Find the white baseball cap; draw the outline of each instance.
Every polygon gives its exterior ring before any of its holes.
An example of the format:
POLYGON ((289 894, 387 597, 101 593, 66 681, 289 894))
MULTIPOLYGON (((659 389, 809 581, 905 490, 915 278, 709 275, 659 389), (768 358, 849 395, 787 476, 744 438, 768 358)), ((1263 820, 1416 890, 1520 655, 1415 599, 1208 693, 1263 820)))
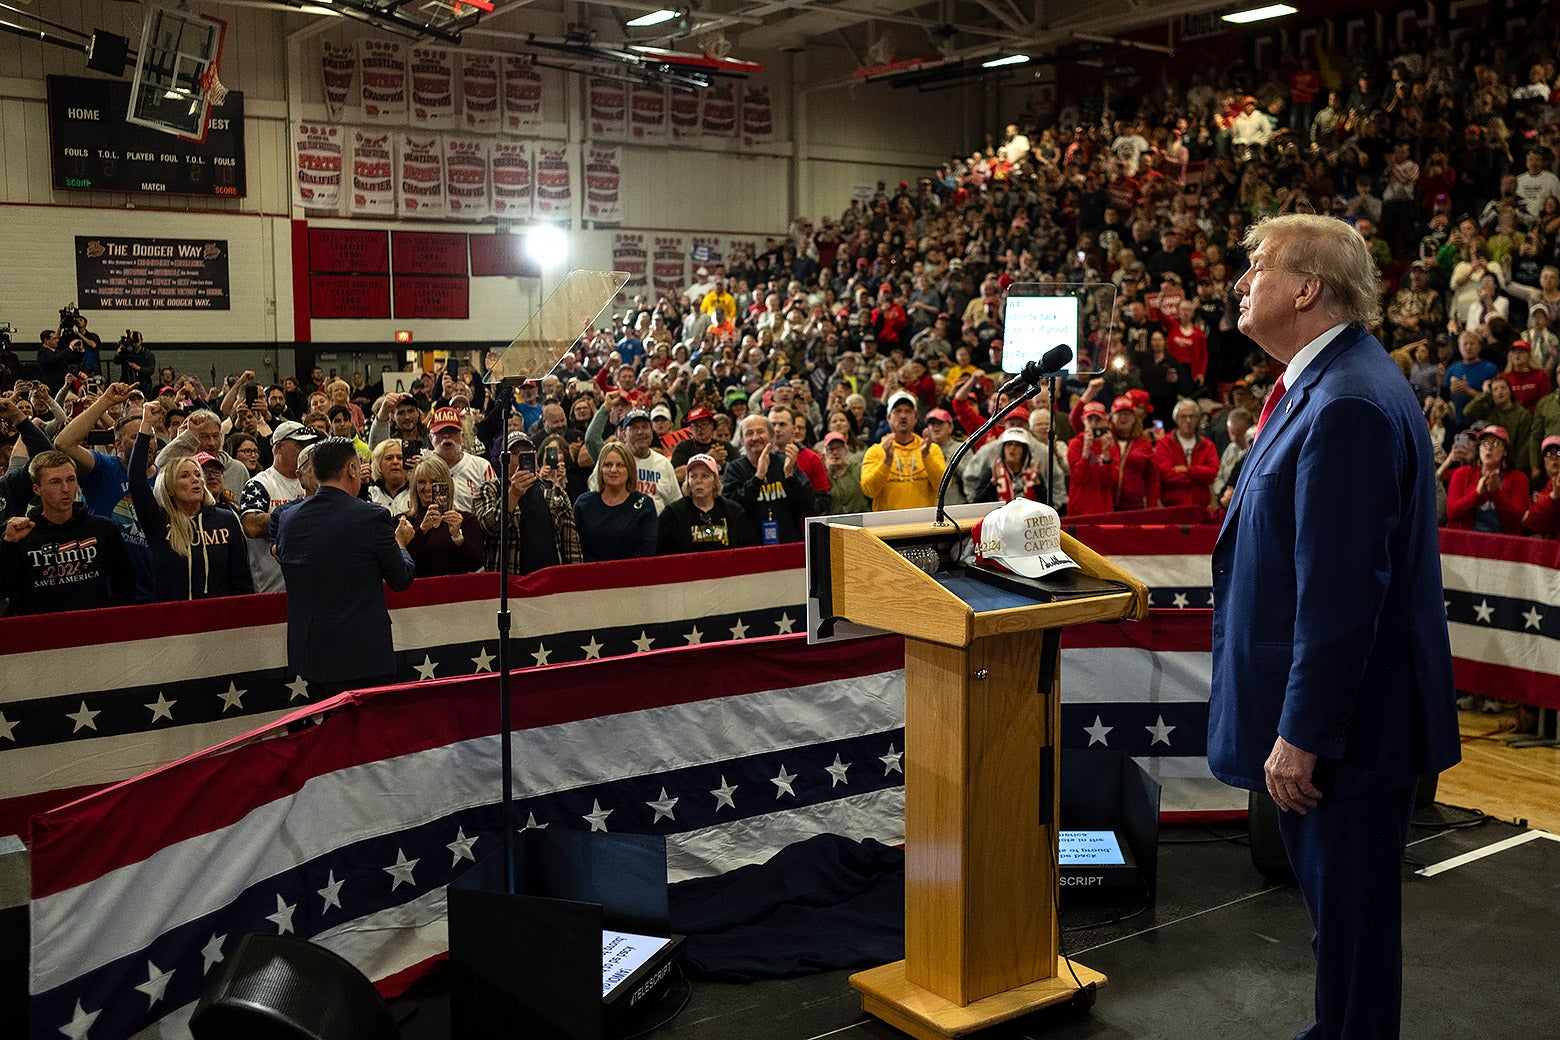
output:
POLYGON ((1060 517, 1052 507, 1026 498, 1017 498, 990 513, 975 525, 972 534, 977 562, 997 565, 1025 577, 1038 578, 1053 572, 1079 566, 1061 550, 1060 517))

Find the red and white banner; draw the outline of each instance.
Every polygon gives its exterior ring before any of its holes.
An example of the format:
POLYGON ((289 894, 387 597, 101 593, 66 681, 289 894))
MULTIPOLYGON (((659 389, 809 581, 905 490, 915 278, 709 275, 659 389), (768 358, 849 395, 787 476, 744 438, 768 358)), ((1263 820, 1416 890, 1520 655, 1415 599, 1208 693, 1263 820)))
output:
POLYGON ((623 272, 628 275, 628 280, 619 295, 619 300, 626 300, 635 295, 645 293, 647 286, 648 258, 644 233, 617 232, 613 235, 612 254, 612 265, 614 270, 623 272))
POLYGON ((772 100, 767 86, 749 84, 743 88, 741 98, 741 134, 744 145, 766 144, 774 141, 773 109, 772 100))
POLYGON ((361 102, 362 115, 365 121, 382 124, 406 124, 408 108, 406 46, 403 42, 373 38, 366 38, 358 41, 358 54, 362 77, 361 102))
POLYGON ((703 91, 700 96, 700 133, 707 138, 732 138, 737 135, 738 123, 737 105, 734 90, 729 86, 718 84, 703 91))
POLYGON ((445 217, 449 211, 446 195, 442 136, 436 134, 400 133, 396 135, 396 167, 397 211, 400 216, 445 217))
POLYGON ((668 121, 671 136, 677 140, 685 140, 700 136, 700 92, 685 89, 668 88, 668 121))
POLYGON ((681 293, 687 284, 687 249, 685 237, 680 235, 658 235, 654 237, 652 259, 652 286, 657 296, 666 291, 681 293))
POLYGON ((626 136, 628 127, 628 85, 620 81, 594 77, 587 79, 588 103, 588 133, 593 137, 620 138, 626 136))
POLYGON ((542 123, 543 80, 541 71, 530 63, 525 57, 516 55, 504 55, 502 61, 503 128, 512 131, 534 127, 542 123))
POLYGON ((502 127, 501 85, 500 80, 501 56, 493 53, 463 52, 461 58, 462 125, 468 131, 483 133, 497 132, 502 127))
POLYGON ((395 174, 392 135, 390 131, 374 132, 357 129, 354 134, 351 210, 354 215, 392 215, 395 210, 395 174))
POLYGON ((537 144, 536 149, 535 175, 536 179, 535 200, 535 215, 541 217, 569 217, 572 209, 572 178, 566 149, 562 146, 543 144, 537 144))
POLYGON ((469 219, 484 219, 492 214, 490 197, 490 140, 483 138, 461 137, 445 137, 444 148, 447 199, 451 216, 469 219))
POLYGON ((343 168, 343 139, 345 132, 341 127, 303 123, 295 126, 295 202, 309 209, 336 210, 339 203, 343 168))
POLYGON ((452 57, 452 51, 442 47, 416 45, 411 48, 410 69, 411 91, 411 121, 413 125, 429 128, 454 128, 457 124, 452 57))
POLYGON ((622 223, 621 188, 621 148, 617 146, 602 146, 590 145, 586 148, 585 165, 586 219, 602 225, 615 225, 622 223))
POLYGON ((532 216, 534 192, 534 166, 531 146, 529 142, 502 139, 493 141, 491 152, 493 209, 495 215, 524 219, 532 216))
POLYGON ((630 107, 630 135, 635 141, 660 142, 669 138, 667 89, 663 87, 635 85, 631 88, 630 107))
POLYGON ((353 90, 358 70, 358 53, 356 47, 349 45, 338 45, 322 40, 322 58, 321 65, 323 94, 329 119, 334 122, 340 120, 353 90))
POLYGON ((1444 529, 1440 532, 1444 588, 1455 675, 1459 689, 1560 710, 1560 541, 1444 529))
POLYGON ((742 258, 750 260, 758 255, 760 243, 755 238, 748 236, 732 236, 727 239, 723 254, 728 265, 735 264, 742 258))

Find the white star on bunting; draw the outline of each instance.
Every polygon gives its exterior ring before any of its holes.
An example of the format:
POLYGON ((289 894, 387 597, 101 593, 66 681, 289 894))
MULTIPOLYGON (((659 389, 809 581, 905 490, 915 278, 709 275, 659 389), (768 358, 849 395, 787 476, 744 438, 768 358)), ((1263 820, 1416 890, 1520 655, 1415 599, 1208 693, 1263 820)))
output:
POLYGON ((836 753, 834 763, 824 769, 832 776, 831 788, 843 783, 848 784, 846 773, 850 764, 842 762, 840 754, 836 753))
POLYGON ((1084 727, 1085 732, 1089 735, 1089 747, 1097 743, 1109 747, 1107 736, 1114 728, 1103 724, 1101 717, 1097 715, 1092 726, 1084 727))
POLYGON ((322 913, 333 906, 341 910, 340 891, 345 881, 335 879, 333 869, 329 873, 327 885, 316 892, 323 900, 322 913))
POLYGON ((589 822, 591 832, 607 832, 606 819, 616 810, 608 809, 603 811, 598 800, 593 799, 593 809, 591 813, 582 815, 582 818, 589 822))
POLYGON ((176 699, 172 701, 166 699, 164 692, 159 690, 157 701, 143 705, 152 712, 151 722, 155 723, 160 717, 172 722, 171 708, 177 703, 176 699))
POLYGON ((535 663, 535 666, 539 667, 548 665, 551 652, 543 643, 538 643, 538 649, 531 654, 535 663))
POLYGON ((266 915, 266 919, 272 921, 278 928, 278 934, 286 934, 294 931, 292 919, 297 904, 287 904, 279 892, 276 897, 277 910, 274 914, 266 915))
POLYGON ((413 666, 418 675, 418 681, 422 681, 431 679, 435 677, 437 664, 431 660, 431 655, 425 653, 423 663, 413 666))
POLYGON ((295 677, 291 683, 285 684, 290 693, 288 698, 289 702, 300 699, 307 700, 309 696, 308 684, 306 680, 300 675, 295 677))
POLYGON ((1541 623, 1544 616, 1538 612, 1536 604, 1531 607, 1529 611, 1521 615, 1524 619, 1524 630, 1531 628, 1535 630, 1541 631, 1541 623))
POLYGON ((730 785, 722 774, 720 787, 709 792, 716 798, 715 811, 719 811, 722 807, 730 807, 735 809, 734 800, 734 794, 737 785, 730 785))
POLYGON ((666 789, 662 786, 659 799, 655 801, 647 801, 647 805, 654 810, 653 825, 664 817, 675 821, 674 808, 679 799, 675 797, 668 797, 666 789))
POLYGON ((584 660, 600 659, 600 655, 604 645, 597 642, 593 633, 590 640, 587 644, 581 646, 581 650, 585 655, 584 660))
POLYGON ((96 1019, 101 1013, 101 1009, 89 1013, 85 1011, 80 1000, 78 998, 70 1022, 59 1028, 61 1032, 72 1040, 86 1040, 89 1031, 96 1019))
POLYGON ((415 886, 413 871, 420 861, 418 858, 409 860, 405 857, 404 850, 398 847, 397 852, 397 859, 395 863, 382 869, 393 877, 392 892, 403 883, 415 886))
POLYGON ((688 646, 699 645, 702 640, 703 634, 696 624, 692 630, 683 637, 688 646))
POLYGON ((1172 725, 1166 725, 1161 713, 1158 717, 1155 725, 1144 727, 1152 737, 1150 746, 1162 742, 1168 747, 1170 743, 1169 734, 1177 727, 1172 725))
POLYGON ((1189 605, 1188 596, 1184 593, 1176 593, 1172 599, 1172 607, 1177 608, 1187 608, 1189 605))
POLYGON ((636 652, 646 652, 650 651, 654 643, 654 639, 648 636, 646 631, 642 629, 640 637, 632 641, 636 648, 636 652))
POLYGON ((748 627, 743 623, 739 617, 736 624, 730 628, 731 637, 735 640, 745 639, 748 627))
POLYGON ((1475 607, 1476 619, 1478 622, 1491 623, 1493 613, 1493 609, 1488 603, 1487 599, 1483 599, 1480 604, 1475 607))
POLYGON ((894 771, 903 774, 902 761, 904 752, 896 750, 895 745, 891 741, 887 755, 878 756, 885 766, 885 777, 894 771))
POLYGON ((795 620, 789 617, 788 612, 783 614, 777 621, 778 634, 792 634, 795 620))
POLYGON ((18 723, 7 719, 3 712, 0 712, 0 737, 15 742, 14 731, 18 723))
POLYGON ((78 732, 84 728, 96 730, 95 719, 97 715, 101 714, 101 710, 89 710, 83 699, 77 713, 67 713, 67 717, 75 723, 72 733, 78 732))
POLYGON ((134 988, 149 996, 149 1007, 155 1004, 164 997, 165 991, 174 970, 162 971, 149 959, 147 963, 148 973, 148 979, 134 988))
POLYGON ((224 960, 222 948, 227 936, 214 933, 200 952, 203 958, 203 975, 207 974, 212 966, 224 960))
POLYGON ((533 812, 528 812, 527 819, 521 830, 545 829, 550 825, 547 823, 538 823, 533 812))
POLYGON ((242 708, 242 698, 248 691, 236 688, 236 683, 230 680, 228 689, 218 695, 225 705, 221 711, 225 712, 232 707, 242 708))
POLYGON ((475 667, 474 674, 488 672, 492 671, 491 662, 495 659, 486 650, 485 645, 479 649, 479 655, 471 659, 475 667))
POLYGON ((456 865, 463 859, 475 862, 473 847, 479 836, 464 836, 463 827, 458 827, 456 836, 454 841, 445 846, 452 852, 452 866, 456 865))
POLYGON ((798 775, 788 773, 782 763, 778 776, 769 781, 777 786, 776 800, 784 794, 789 794, 795 797, 795 793, 792 784, 798 775))

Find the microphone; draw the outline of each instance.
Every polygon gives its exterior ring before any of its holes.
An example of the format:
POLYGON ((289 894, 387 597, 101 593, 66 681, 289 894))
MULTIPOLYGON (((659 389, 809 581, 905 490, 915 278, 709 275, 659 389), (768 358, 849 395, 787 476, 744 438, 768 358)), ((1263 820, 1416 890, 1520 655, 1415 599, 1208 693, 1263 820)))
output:
POLYGON ((1022 389, 1035 387, 1041 379, 1057 374, 1073 359, 1074 353, 1072 348, 1065 344, 1061 344, 1047 351, 1040 359, 1028 362, 1021 371, 1000 388, 999 393, 1012 393, 1022 389))

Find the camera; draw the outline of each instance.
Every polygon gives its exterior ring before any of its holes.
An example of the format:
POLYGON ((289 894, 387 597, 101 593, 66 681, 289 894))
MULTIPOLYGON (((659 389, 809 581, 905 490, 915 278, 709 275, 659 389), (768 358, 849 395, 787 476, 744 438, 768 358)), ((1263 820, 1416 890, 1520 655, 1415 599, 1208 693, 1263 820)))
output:
POLYGON ((59 326, 61 331, 74 328, 80 317, 80 312, 78 307, 73 301, 58 310, 59 326))

